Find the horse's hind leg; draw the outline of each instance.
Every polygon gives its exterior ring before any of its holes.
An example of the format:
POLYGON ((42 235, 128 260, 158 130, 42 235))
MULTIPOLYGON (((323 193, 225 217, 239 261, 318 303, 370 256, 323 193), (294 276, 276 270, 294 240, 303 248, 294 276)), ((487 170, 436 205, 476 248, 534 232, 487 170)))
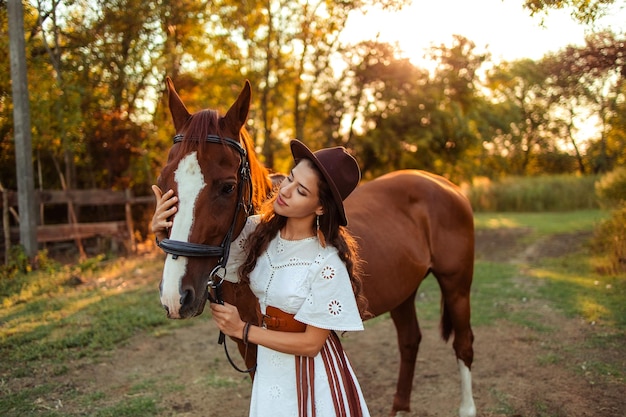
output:
POLYGON ((396 328, 397 334, 398 345, 400 353, 400 366, 395 397, 394 398, 391 416, 400 415, 396 412, 410 411, 410 399, 417 355, 422 336, 416 314, 415 299, 416 291, 404 301, 404 302, 394 309, 389 312, 396 328))
POLYGON ((466 280, 458 280, 438 279, 442 293, 443 310, 442 321, 442 335, 446 342, 453 331, 454 333, 453 347, 455 351, 461 379, 461 404, 459 410, 459 417, 476 417, 476 410, 472 391, 471 368, 473 360, 473 342, 474 338, 470 322, 470 282, 466 285, 462 284, 466 280))

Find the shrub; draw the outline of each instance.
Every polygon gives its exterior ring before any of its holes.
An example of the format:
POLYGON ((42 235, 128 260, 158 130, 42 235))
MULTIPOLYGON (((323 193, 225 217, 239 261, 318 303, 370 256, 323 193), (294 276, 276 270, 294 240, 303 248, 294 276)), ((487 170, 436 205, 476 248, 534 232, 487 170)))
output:
POLYGON ((598 197, 602 205, 607 208, 613 208, 619 206, 620 203, 626 201, 626 167, 619 167, 603 176, 596 182, 595 187, 596 194, 598 197))
POLYGON ((611 213, 611 217, 599 224, 594 232, 594 236, 591 242, 592 248, 597 254, 606 255, 609 264, 608 273, 618 273, 626 271, 626 201, 622 201, 617 208, 611 213))

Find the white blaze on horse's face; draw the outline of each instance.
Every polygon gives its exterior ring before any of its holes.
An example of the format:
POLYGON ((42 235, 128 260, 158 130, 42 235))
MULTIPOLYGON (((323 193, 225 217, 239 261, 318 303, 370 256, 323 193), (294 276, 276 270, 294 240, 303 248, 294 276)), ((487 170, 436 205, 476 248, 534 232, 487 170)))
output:
MULTIPOLYGON (((194 219, 194 207, 202 189, 206 186, 200 165, 198 161, 196 152, 192 152, 180 160, 174 176, 177 185, 179 200, 178 210, 173 222, 170 235, 170 239, 184 242, 188 242, 194 219)), ((168 254, 165 261, 162 278, 161 299, 162 305, 168 309, 169 318, 180 318, 180 312, 183 294, 181 294, 182 279, 187 269, 188 258, 184 256, 173 258, 171 254, 168 254)))

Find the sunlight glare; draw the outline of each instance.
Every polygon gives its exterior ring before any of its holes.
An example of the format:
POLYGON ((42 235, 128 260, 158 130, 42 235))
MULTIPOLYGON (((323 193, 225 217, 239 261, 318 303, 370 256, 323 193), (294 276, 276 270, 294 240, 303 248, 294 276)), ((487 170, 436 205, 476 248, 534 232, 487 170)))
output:
MULTIPOLYGON (((548 52, 555 52, 567 45, 573 44, 583 45, 587 28, 574 22, 566 10, 551 10, 545 21, 545 27, 541 27, 541 17, 531 17, 528 11, 522 7, 522 1, 480 0, 469 2, 465 0, 451 0, 425 1, 413 0, 412 4, 397 12, 388 12, 375 7, 364 13, 353 13, 349 18, 341 40, 352 44, 364 40, 373 40, 378 37, 379 41, 398 44, 404 56, 410 59, 413 64, 422 68, 432 70, 433 64, 426 56, 428 49, 432 46, 450 46, 455 34, 460 35, 475 43, 477 53, 488 51, 492 56, 494 62, 515 60, 521 58, 539 59, 548 52)), ((599 20, 598 27, 609 27, 614 31, 623 31, 626 11, 599 20)))

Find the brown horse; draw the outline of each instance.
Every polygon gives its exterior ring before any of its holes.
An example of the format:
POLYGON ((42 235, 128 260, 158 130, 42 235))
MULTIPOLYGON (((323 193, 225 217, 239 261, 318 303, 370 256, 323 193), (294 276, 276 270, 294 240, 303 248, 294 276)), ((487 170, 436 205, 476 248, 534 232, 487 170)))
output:
MULTIPOLYGON (((473 335, 470 324, 470 289, 473 275, 474 247, 473 215, 469 203, 456 186, 441 177, 420 171, 408 170, 394 172, 359 186, 345 202, 350 231, 357 238, 364 261, 364 291, 369 303, 369 310, 376 316, 389 311, 396 328, 401 359, 397 388, 390 416, 409 411, 411 391, 421 333, 416 315, 415 298, 419 285, 430 272, 435 276, 440 286, 442 311, 441 325, 442 337, 447 341, 451 334, 461 377, 461 403, 458 414, 462 417, 475 417, 470 370, 473 359, 473 335)), ((250 86, 247 81, 237 99, 223 117, 209 109, 190 115, 168 77, 169 105, 176 131, 173 147, 158 181, 162 190, 174 189, 180 200, 169 238, 159 244, 167 252, 161 284, 161 301, 170 318, 186 318, 201 314, 208 297, 212 298, 208 285, 225 301, 238 306, 242 319, 258 323, 258 303, 247 286, 225 280, 224 270, 230 243, 240 232, 246 218, 273 190, 268 172, 259 162, 254 154, 251 139, 244 128, 250 104, 250 86)), ((237 341, 247 367, 253 367, 255 360, 255 350, 245 351, 241 342, 237 341)))

